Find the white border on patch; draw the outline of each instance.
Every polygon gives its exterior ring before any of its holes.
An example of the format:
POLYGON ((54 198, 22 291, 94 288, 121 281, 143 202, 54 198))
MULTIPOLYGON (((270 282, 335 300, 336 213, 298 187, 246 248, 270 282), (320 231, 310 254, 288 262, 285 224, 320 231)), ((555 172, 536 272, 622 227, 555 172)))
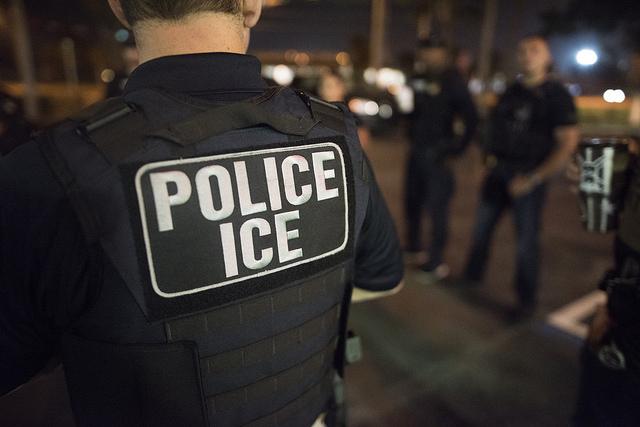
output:
POLYGON ((173 298, 205 291, 211 289, 221 287, 255 278, 266 276, 281 271, 311 262, 319 260, 338 253, 344 250, 348 242, 349 232, 349 198, 345 163, 343 150, 337 144, 330 142, 298 146, 249 151, 202 157, 156 162, 147 164, 141 167, 136 174, 135 182, 146 250, 150 276, 154 292, 164 298, 173 298), (205 162, 213 160, 253 156, 271 153, 278 153, 316 148, 329 147, 333 148, 339 153, 342 170, 344 190, 345 210, 345 234, 344 241, 338 248, 317 256, 286 265, 247 276, 212 284, 186 291, 171 293, 165 293, 159 287, 157 282, 148 230, 145 207, 141 187, 141 181, 142 175, 151 170, 168 166, 205 162))

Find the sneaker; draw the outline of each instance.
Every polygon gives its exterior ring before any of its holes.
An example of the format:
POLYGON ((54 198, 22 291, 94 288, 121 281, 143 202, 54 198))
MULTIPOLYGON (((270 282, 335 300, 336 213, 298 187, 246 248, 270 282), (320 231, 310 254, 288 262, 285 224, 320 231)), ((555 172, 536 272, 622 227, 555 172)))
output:
POLYGON ((431 284, 436 283, 445 279, 449 276, 450 272, 450 267, 446 264, 443 263, 436 266, 432 266, 426 265, 419 269, 415 273, 415 277, 418 282, 422 284, 431 284))

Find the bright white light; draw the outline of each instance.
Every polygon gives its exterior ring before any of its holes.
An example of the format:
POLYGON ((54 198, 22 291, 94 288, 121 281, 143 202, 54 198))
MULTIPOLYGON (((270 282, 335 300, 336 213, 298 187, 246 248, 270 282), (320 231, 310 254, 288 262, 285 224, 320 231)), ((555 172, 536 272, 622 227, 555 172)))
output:
POLYGON ((395 95, 396 102, 400 111, 405 114, 411 113, 414 109, 414 92, 412 88, 407 85, 400 86, 400 87, 395 95))
POLYGON ((379 114, 382 119, 390 119, 393 115, 393 109, 390 105, 386 104, 382 104, 379 108, 379 114))
POLYGON ((615 90, 613 89, 609 89, 604 92, 603 97, 604 100, 609 103, 622 103, 626 100, 626 96, 623 90, 617 89, 615 90))
POLYGON ((279 85, 284 86, 288 86, 293 82, 295 75, 294 71, 289 67, 285 65, 280 64, 273 68, 273 80, 279 85))
POLYGON ((364 98, 354 98, 349 101, 348 107, 354 114, 362 116, 364 115, 373 116, 377 115, 380 111, 380 107, 378 103, 370 99, 364 98))
POLYGON ((364 72, 363 76, 366 83, 371 85, 375 84, 376 80, 377 80, 378 72, 376 69, 372 68, 367 68, 364 72))
POLYGON ((379 112, 379 105, 374 101, 367 101, 364 106, 364 113, 370 116, 374 116, 378 114, 379 112))
POLYGON ((395 69, 387 68, 383 68, 378 71, 377 75, 376 84, 380 89, 385 89, 391 86, 403 86, 406 82, 406 77, 402 71, 395 69))
POLYGON ((473 77, 475 78, 471 78, 469 82, 468 87, 470 91, 473 95, 477 95, 481 94, 484 89, 484 84, 481 79, 477 78, 473 77))
POLYGON ((575 58, 577 63, 582 66, 591 66, 597 63, 598 59, 598 54, 592 49, 586 48, 578 51, 575 58))

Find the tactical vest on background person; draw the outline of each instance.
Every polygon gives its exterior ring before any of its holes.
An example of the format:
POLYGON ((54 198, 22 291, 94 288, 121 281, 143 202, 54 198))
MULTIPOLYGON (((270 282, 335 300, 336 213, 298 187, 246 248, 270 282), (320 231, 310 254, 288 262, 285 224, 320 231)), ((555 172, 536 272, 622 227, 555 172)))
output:
POLYGON ((518 172, 527 172, 534 169, 546 160, 555 146, 553 133, 551 129, 539 128, 535 124, 550 122, 552 113, 548 100, 547 85, 551 83, 546 83, 539 87, 530 89, 518 84, 511 86, 500 99, 497 106, 492 113, 485 143, 485 150, 490 154, 496 157, 500 163, 518 172))
POLYGON ((454 136, 452 123, 455 115, 452 86, 454 79, 459 78, 454 71, 450 70, 437 74, 420 74, 413 77, 409 83, 414 93, 414 110, 410 116, 410 139, 414 148, 419 148, 437 151, 442 155, 447 155, 447 151, 453 149, 454 136))
POLYGON ((344 330, 351 291, 354 249, 367 210, 369 170, 357 138, 355 125, 344 107, 322 103, 288 89, 273 88, 256 98, 234 104, 214 105, 180 94, 144 89, 101 104, 43 136, 40 147, 71 201, 95 253, 93 259, 103 276, 100 297, 64 338, 61 352, 75 417, 80 426, 310 426, 318 416, 333 406, 335 373, 341 374, 344 330))

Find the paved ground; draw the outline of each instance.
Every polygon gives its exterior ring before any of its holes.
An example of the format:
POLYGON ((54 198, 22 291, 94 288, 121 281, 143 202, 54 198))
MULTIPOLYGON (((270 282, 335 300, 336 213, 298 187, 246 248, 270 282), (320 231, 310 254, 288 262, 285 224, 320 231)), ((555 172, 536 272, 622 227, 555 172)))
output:
MULTIPOLYGON (((522 324, 509 324, 505 319, 505 312, 514 302, 512 283, 515 247, 511 218, 506 214, 495 236, 493 255, 485 287, 471 293, 455 292, 447 283, 429 286, 420 285, 413 279, 411 266, 407 270, 407 288, 395 297, 356 306, 352 312, 352 326, 363 338, 365 349, 364 361, 348 369, 351 426, 561 426, 570 423, 577 387, 579 340, 552 328, 545 321, 545 315, 593 290, 594 284, 609 264, 611 236, 589 235, 582 230, 579 220, 576 197, 562 178, 552 185, 546 210, 543 240, 543 267, 540 311, 533 321, 522 324)), ((452 234, 447 256, 455 275, 460 273, 469 243, 482 173, 479 151, 473 149, 455 165, 458 191, 453 204, 452 234)), ((379 140, 370 148, 370 156, 382 188, 402 234, 402 173, 407 147, 401 140, 379 140)))
MULTIPOLYGON (((415 283, 409 268, 406 290, 394 297, 353 307, 352 325, 364 339, 365 359, 348 369, 351 426, 357 427, 380 426, 408 427, 421 426, 561 426, 569 423, 576 392, 578 341, 551 328, 544 321, 544 315, 591 291, 597 279, 608 265, 611 237, 585 234, 580 227, 575 196, 568 191, 567 184, 560 180, 552 188, 546 214, 546 225, 543 239, 544 263, 540 320, 514 326, 504 321, 504 312, 513 302, 511 279, 513 270, 514 242, 511 222, 505 217, 496 235, 492 262, 485 287, 472 295, 453 292, 445 285, 421 286, 415 283)), ((21 418, 20 426, 71 426, 65 389, 54 381, 41 380, 40 384, 30 385, 26 391, 0 401, 0 419, 21 418), (39 387, 38 399, 28 399, 33 393, 39 387)), ((456 166, 459 190, 453 204, 452 234, 448 252, 448 259, 456 275, 461 269, 469 240, 482 171, 477 150, 471 150, 456 166)), ((402 182, 406 145, 399 137, 375 141, 370 150, 370 156, 392 211, 402 233, 402 182)))

